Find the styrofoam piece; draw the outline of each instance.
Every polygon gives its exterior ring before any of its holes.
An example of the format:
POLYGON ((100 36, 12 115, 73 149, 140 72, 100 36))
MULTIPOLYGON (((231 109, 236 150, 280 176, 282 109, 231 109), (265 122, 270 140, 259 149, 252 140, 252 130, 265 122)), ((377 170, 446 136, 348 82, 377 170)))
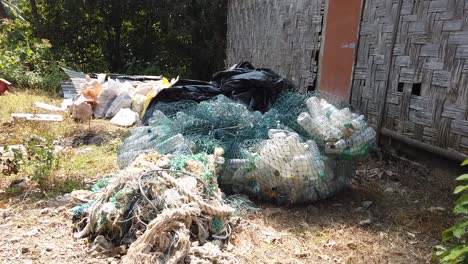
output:
POLYGON ((37 114, 19 113, 15 113, 11 114, 11 117, 16 118, 25 118, 26 120, 37 121, 44 121, 55 122, 59 122, 63 121, 63 117, 62 115, 42 114, 37 114))
POLYGON ((34 104, 36 107, 44 109, 50 111, 55 111, 55 112, 59 111, 63 111, 63 109, 59 107, 58 107, 48 104, 40 102, 35 102, 34 104))

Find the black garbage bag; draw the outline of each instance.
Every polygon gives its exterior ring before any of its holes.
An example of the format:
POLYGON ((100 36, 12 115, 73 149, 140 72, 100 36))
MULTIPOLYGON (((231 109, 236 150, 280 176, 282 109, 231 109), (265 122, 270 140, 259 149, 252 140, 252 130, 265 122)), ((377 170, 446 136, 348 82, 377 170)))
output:
POLYGON ((209 82, 193 80, 178 80, 172 87, 164 89, 152 100, 149 106, 148 111, 155 104, 159 102, 169 103, 172 102, 184 101, 189 100, 199 102, 203 101, 208 100, 216 96, 221 94, 219 87, 209 82))
POLYGON ((151 117, 158 103, 168 103, 188 100, 198 102, 205 101, 222 94, 231 99, 240 103, 244 104, 254 111, 259 111, 263 113, 269 110, 271 106, 276 100, 279 94, 283 91, 292 87, 288 81, 271 70, 262 68, 255 69, 251 63, 247 62, 243 62, 236 65, 228 70, 216 73, 213 77, 211 82, 198 81, 194 80, 180 80, 171 87, 163 90, 152 100, 143 118, 144 124, 151 117))

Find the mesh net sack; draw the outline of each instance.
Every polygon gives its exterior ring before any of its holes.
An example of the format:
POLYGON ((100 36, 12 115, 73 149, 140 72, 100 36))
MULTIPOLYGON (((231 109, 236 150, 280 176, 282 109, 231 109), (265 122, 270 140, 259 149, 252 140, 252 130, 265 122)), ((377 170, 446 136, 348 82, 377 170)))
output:
POLYGON ((157 104, 151 118, 148 119, 148 126, 135 128, 119 149, 119 163, 121 167, 126 167, 140 154, 152 149, 164 154, 212 153, 216 148, 224 149, 225 167, 220 173, 220 182, 226 191, 249 194, 258 198, 292 203, 309 202, 328 197, 346 187, 354 171, 354 161, 367 155, 376 133, 367 126, 364 117, 353 113, 347 107, 343 108, 337 99, 325 94, 302 94, 295 92, 284 92, 266 113, 251 111, 244 105, 233 101, 222 95, 198 104, 190 101, 157 104), (322 98, 331 98, 334 100, 326 100, 322 98))
POLYGON ((271 129, 269 135, 270 139, 261 142, 245 150, 246 159, 234 159, 228 161, 222 178, 223 184, 234 192, 247 194, 260 199, 274 201, 279 204, 288 203, 297 203, 314 201, 330 197, 347 186, 354 172, 354 162, 328 158, 321 154, 319 147, 312 139, 304 143, 298 134, 288 131, 271 129))

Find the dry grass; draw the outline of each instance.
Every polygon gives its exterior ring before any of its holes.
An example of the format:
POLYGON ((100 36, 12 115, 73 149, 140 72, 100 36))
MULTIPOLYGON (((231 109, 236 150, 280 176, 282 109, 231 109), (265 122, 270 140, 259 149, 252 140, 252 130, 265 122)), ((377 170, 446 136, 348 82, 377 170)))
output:
POLYGON ((0 146, 5 145, 10 145, 21 144, 23 140, 33 134, 56 139, 62 137, 72 136, 80 126, 80 125, 73 122, 66 113, 62 113, 64 120, 63 122, 47 122, 19 120, 12 120, 11 115, 13 113, 51 114, 61 114, 59 113, 55 113, 35 107, 34 102, 42 102, 54 105, 59 106, 63 99, 53 96, 34 91, 20 91, 15 94, 6 93, 0 97, 0 146))

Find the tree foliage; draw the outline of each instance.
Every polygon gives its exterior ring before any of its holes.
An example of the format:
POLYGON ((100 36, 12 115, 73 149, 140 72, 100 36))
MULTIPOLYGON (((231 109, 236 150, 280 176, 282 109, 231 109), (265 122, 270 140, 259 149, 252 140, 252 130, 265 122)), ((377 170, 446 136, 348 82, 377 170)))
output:
POLYGON ((209 79, 214 71, 222 69, 224 65, 226 22, 226 0, 220 0, 114 0, 37 0, 33 1, 23 1, 21 7, 25 12, 28 21, 33 21, 34 30, 40 37, 48 39, 52 45, 52 53, 56 59, 64 60, 69 66, 88 72, 124 72, 132 74, 156 74, 177 75, 200 79, 209 79), (35 18, 35 11, 39 17, 35 18), (32 3, 36 4, 35 9, 32 3))
MULTIPOLYGON (((460 216, 460 218, 454 225, 442 232, 442 240, 445 245, 439 245, 435 247, 435 251, 433 255, 434 260, 444 264, 468 263, 468 196, 467 192, 468 188, 468 184, 461 184, 456 187, 453 194, 462 194, 460 198, 455 203, 454 214, 460 216)), ((468 174, 464 174, 455 179, 459 182, 464 182, 468 181, 468 174)), ((460 165, 467 166, 468 164, 468 160, 466 160, 460 165)))
POLYGON ((55 89, 62 77, 58 65, 65 66, 86 72, 109 72, 130 74, 179 76, 186 78, 209 80, 213 73, 224 68, 226 29, 226 18, 227 0, 221 0, 47 0, 0 0, 0 42, 0 77, 7 78, 18 86, 48 89, 55 89))
POLYGON ((59 69, 50 52, 50 44, 48 40, 44 39, 36 39, 33 35, 30 24, 19 19, 12 20, 10 19, 2 19, 0 22, 0 77, 13 81, 15 85, 27 88, 37 88, 52 91, 56 90, 57 86, 63 76, 59 69))

